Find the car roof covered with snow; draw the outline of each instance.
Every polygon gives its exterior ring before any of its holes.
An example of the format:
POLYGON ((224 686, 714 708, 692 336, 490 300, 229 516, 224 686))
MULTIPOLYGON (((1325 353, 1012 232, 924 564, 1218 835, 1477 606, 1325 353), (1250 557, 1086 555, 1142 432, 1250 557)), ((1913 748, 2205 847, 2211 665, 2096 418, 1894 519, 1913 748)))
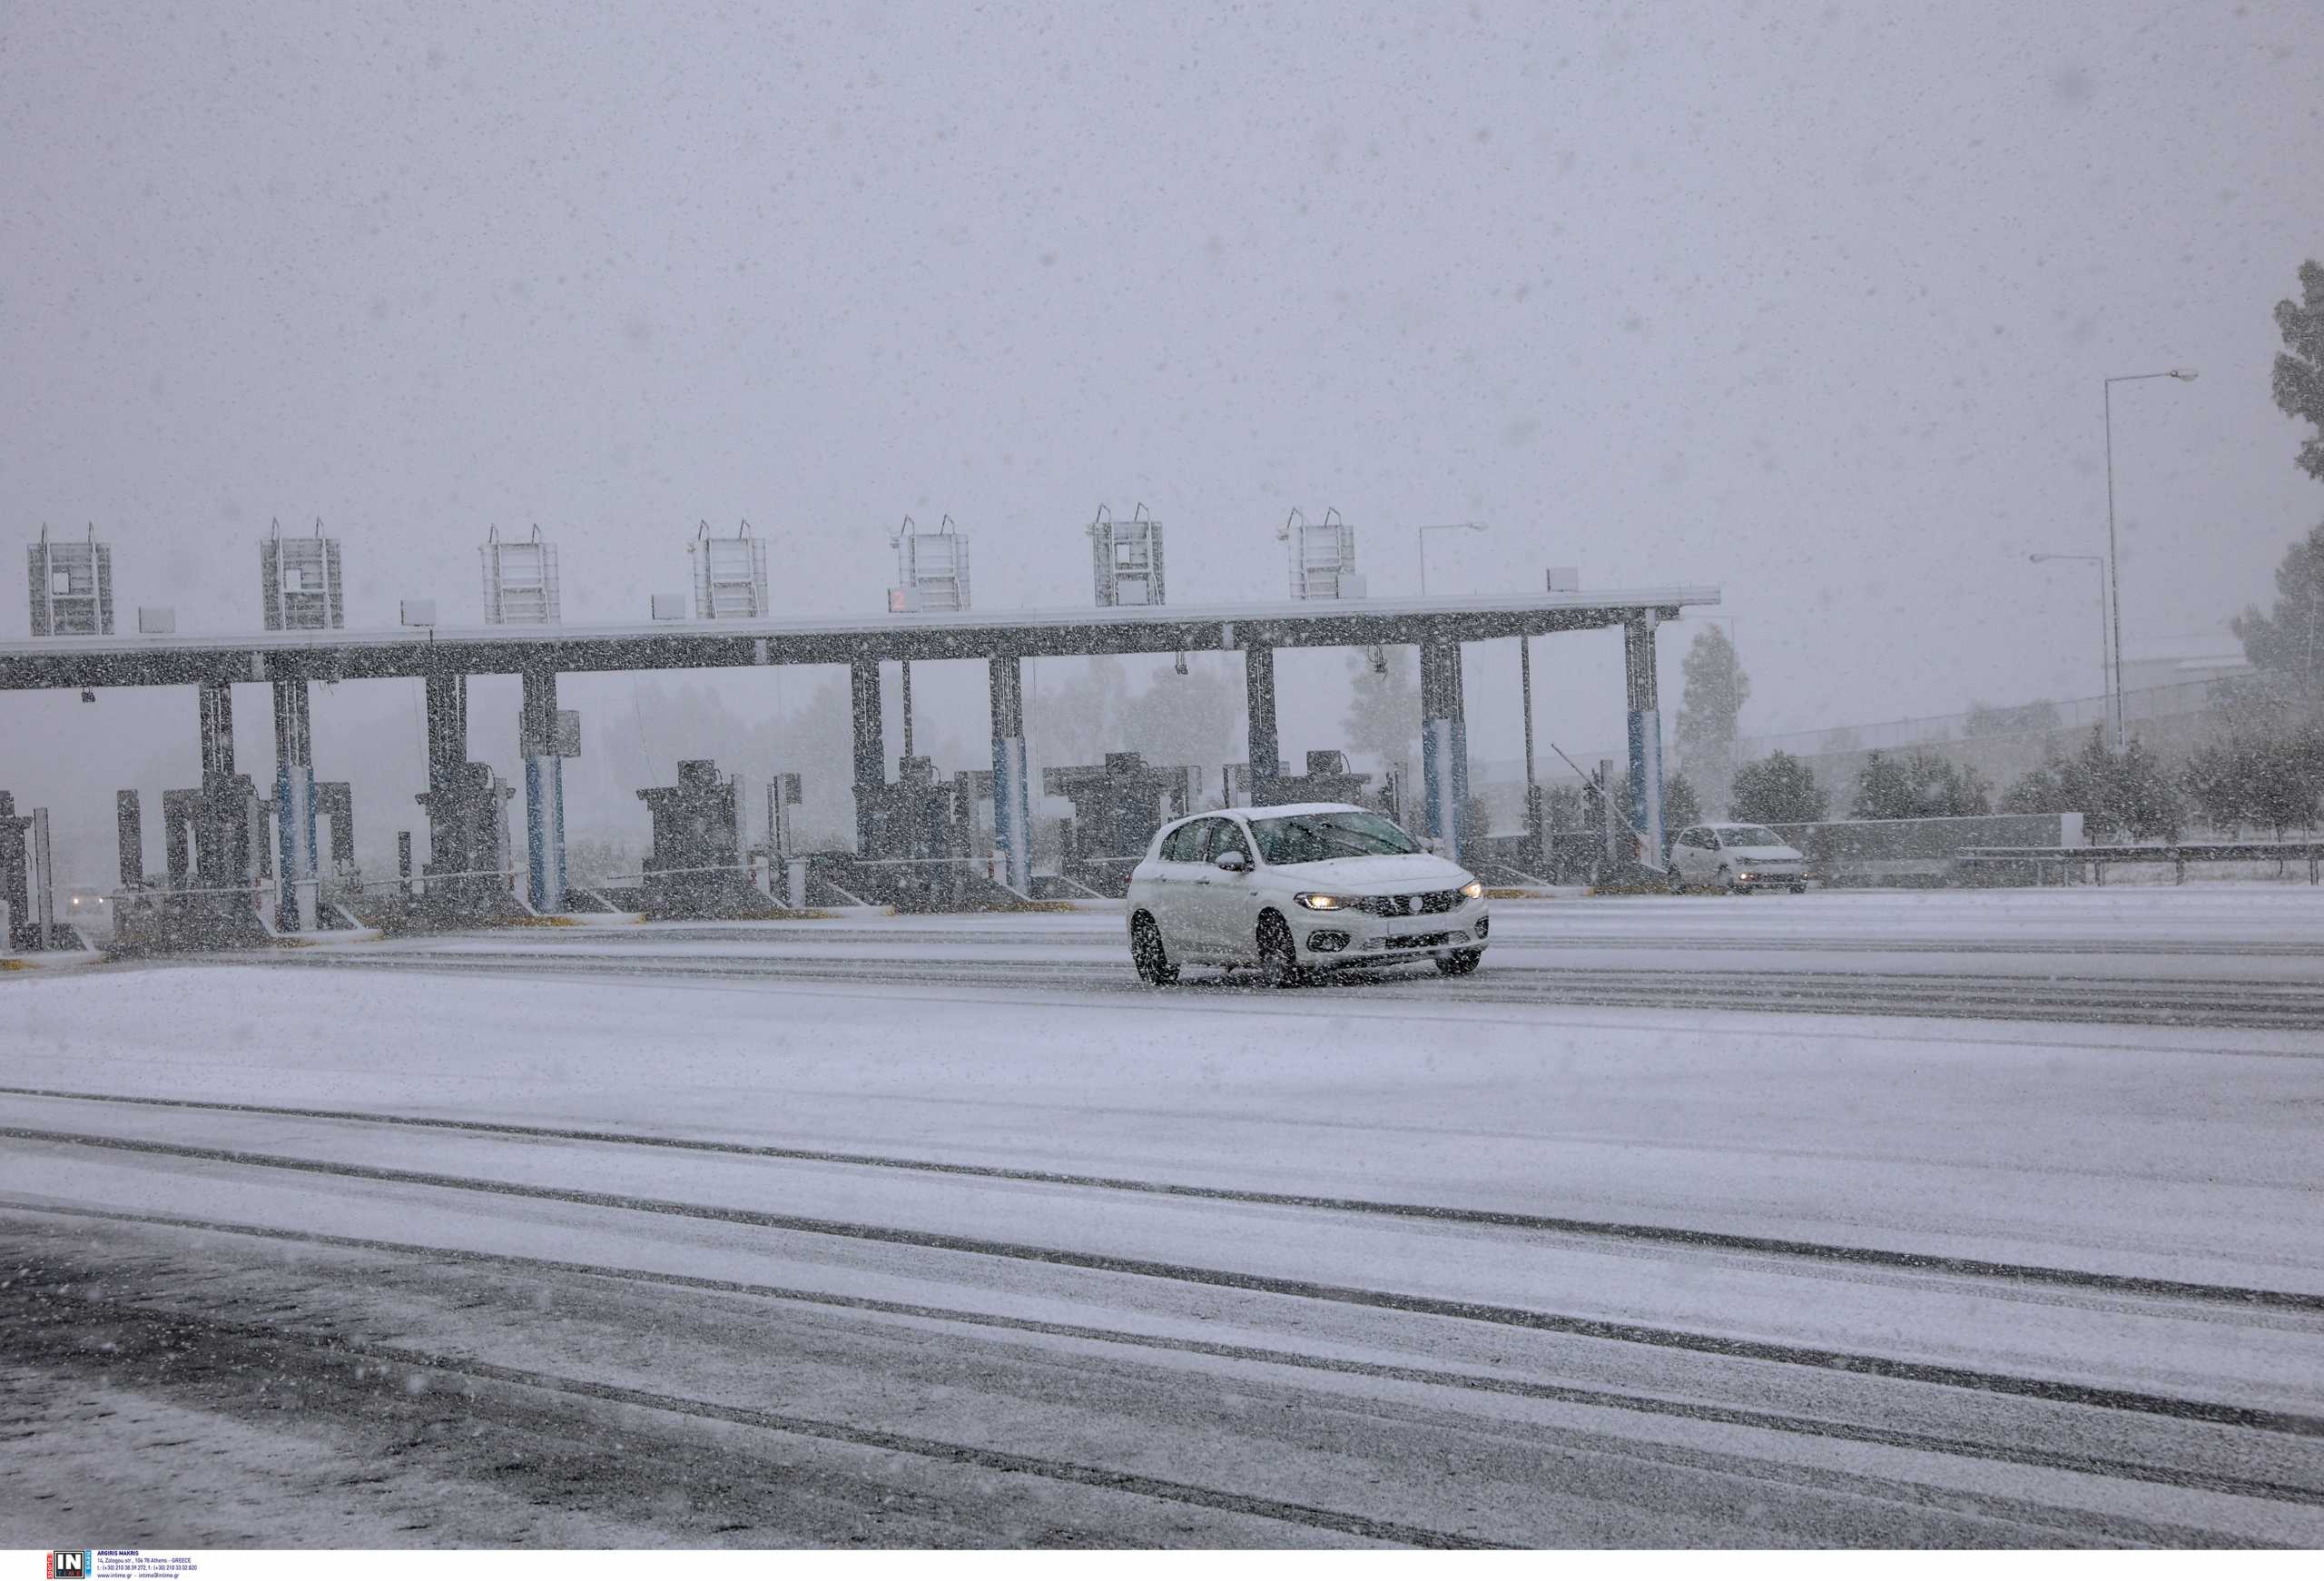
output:
POLYGON ((1165 830, 1199 818, 1237 815, 1265 818, 1281 816, 1333 813, 1361 813, 1374 811, 1353 804, 1319 802, 1261 806, 1239 806, 1208 809, 1174 818, 1161 827, 1165 830))

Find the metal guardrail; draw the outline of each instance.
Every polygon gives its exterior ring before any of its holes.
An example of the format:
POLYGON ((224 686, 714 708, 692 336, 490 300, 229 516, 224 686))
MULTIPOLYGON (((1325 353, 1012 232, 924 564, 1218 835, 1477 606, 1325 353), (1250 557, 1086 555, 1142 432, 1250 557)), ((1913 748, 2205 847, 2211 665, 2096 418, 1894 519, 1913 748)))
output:
POLYGON ((2189 863, 2305 860, 2310 884, 2324 880, 2324 840, 2181 843, 2153 845, 1988 847, 1966 849, 1955 854, 1955 862, 1966 865, 2034 864, 2038 876, 2048 865, 2057 865, 2063 883, 2066 873, 2090 867, 2094 884, 2103 885, 2105 868, 2111 865, 2172 865, 2176 882, 2183 884, 2189 863))

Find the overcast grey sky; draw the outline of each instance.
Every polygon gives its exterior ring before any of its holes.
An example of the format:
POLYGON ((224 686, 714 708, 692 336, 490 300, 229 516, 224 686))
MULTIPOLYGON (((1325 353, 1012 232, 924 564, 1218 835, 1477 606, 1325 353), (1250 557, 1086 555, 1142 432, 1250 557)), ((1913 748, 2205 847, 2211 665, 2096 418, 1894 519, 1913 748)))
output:
MULTIPOLYGON (((2192 363, 2203 377, 2117 390, 2125 646, 2208 629, 2265 590, 2281 548, 2324 513, 2324 492, 2290 465, 2299 431, 2270 403, 2270 308, 2324 243, 2324 18, 2313 2, 1853 5, 714 6, 79 4, 0 11, 0 494, 12 536, 94 520, 115 545, 122 604, 173 602, 183 630, 256 625, 255 537, 321 516, 346 541, 354 626, 387 625, 407 593, 472 619, 484 529, 538 521, 563 543, 567 619, 640 618, 652 589, 682 587, 692 523, 748 518, 773 540, 780 607, 873 611, 893 570, 885 529, 950 511, 974 537, 978 606, 1086 604, 1085 520, 1143 500, 1170 525, 1174 599, 1280 596, 1285 572, 1272 530, 1290 506, 1343 510, 1377 594, 1414 588, 1413 524, 1476 516, 1494 531, 1431 539, 1433 589, 1535 588, 1544 564, 1579 563, 1588 587, 1722 584, 1756 684, 1746 727, 1775 730, 2096 689, 2096 609, 2081 568, 2028 566, 2026 551, 2103 548, 2101 377, 2192 363)), ((1597 746, 1620 739, 1610 641, 1555 646, 1545 718, 1597 746)), ((0 637, 26 630, 21 601, 0 606, 0 637)))

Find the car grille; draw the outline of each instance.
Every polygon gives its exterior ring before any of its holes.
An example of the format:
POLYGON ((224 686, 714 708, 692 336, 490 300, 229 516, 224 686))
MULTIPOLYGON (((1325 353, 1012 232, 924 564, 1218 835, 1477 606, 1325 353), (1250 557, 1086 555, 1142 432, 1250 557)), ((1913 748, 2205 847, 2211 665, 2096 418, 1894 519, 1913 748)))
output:
POLYGON ((1462 894, 1456 889, 1414 894, 1367 896, 1356 899, 1354 908, 1374 916, 1385 918, 1423 914, 1441 914, 1456 909, 1462 903, 1462 894))

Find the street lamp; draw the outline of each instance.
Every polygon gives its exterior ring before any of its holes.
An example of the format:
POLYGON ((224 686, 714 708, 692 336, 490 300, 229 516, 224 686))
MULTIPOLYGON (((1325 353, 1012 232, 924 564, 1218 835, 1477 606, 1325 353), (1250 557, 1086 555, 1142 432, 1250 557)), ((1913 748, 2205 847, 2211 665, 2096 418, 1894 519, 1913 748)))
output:
POLYGON ((2030 562, 2073 561, 2090 563, 2100 569, 2099 589, 2101 597, 2102 639, 2102 688, 2111 698, 2112 672, 2109 659, 2108 624, 2108 584, 2111 575, 2111 563, 2102 556, 2057 553, 2033 553, 2028 556, 2030 562))
POLYGON ((2111 420, 2111 396, 2112 384, 2165 377, 2189 383, 2199 376, 2193 368, 2176 368, 2153 373, 2107 377, 2102 380, 2105 420, 2109 548, 2107 558, 2107 573, 2112 595, 2112 680, 2115 749, 2118 754, 2125 750, 2119 588, 2111 420))
POLYGON ((1489 523, 1470 521, 1455 523, 1424 525, 1415 529, 1416 543, 1419 562, 1421 592, 1423 598, 1426 594, 1425 532, 1434 530, 1462 530, 1480 532, 1489 530, 1489 523))

